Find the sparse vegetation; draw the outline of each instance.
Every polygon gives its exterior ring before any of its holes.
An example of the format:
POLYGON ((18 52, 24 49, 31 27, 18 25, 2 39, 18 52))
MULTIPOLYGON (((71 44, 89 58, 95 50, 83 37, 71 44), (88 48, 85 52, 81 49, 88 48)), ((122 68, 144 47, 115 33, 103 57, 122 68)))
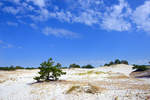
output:
POLYGON ((11 65, 10 67, 0 67, 0 70, 9 71, 13 71, 19 69, 38 69, 34 67, 27 67, 15 66, 11 65))
POLYGON ((70 87, 66 92, 66 94, 75 93, 80 93, 81 92, 93 94, 98 93, 106 89, 102 88, 99 87, 94 85, 89 84, 87 85, 80 85, 82 86, 79 85, 70 87))
POLYGON ((134 71, 144 71, 149 69, 148 66, 144 65, 135 65, 134 63, 133 67, 134 65, 133 69, 137 69, 134 71))
POLYGON ((40 71, 41 72, 37 72, 41 75, 39 76, 34 77, 35 80, 37 80, 37 82, 42 81, 54 81, 58 80, 58 76, 59 77, 62 75, 66 74, 66 72, 63 72, 61 69, 61 64, 57 63, 58 64, 54 65, 54 61, 52 59, 53 58, 48 59, 48 61, 45 61, 39 65, 42 65, 39 67, 40 71))
POLYGON ((16 70, 16 68, 12 66, 8 67, 0 67, 0 70, 8 71, 12 71, 16 70))
POLYGON ((91 69, 95 67, 89 64, 81 67, 84 68, 91 69))
POLYGON ((70 90, 67 90, 66 94, 68 94, 74 91, 75 90, 80 88, 80 86, 72 86, 72 87, 68 89, 70 90))
POLYGON ((76 75, 86 75, 95 74, 99 75, 97 74, 107 74, 105 72, 101 71, 88 71, 84 73, 76 73, 76 75))
POLYGON ((128 61, 124 60, 121 60, 121 61, 118 59, 117 59, 113 62, 114 61, 110 61, 107 65, 107 63, 103 65, 105 66, 109 66, 117 64, 124 64, 128 65, 128 61))
POLYGON ((69 68, 80 68, 80 65, 75 64, 71 64, 70 63, 69 68))

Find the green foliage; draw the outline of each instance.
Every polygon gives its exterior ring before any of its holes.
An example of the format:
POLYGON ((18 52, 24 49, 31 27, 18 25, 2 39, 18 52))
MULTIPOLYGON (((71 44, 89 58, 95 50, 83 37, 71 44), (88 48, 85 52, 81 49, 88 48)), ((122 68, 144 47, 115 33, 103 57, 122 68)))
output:
POLYGON ((40 80, 41 78, 37 76, 32 79, 37 80, 35 81, 40 82, 40 80))
POLYGON ((144 65, 135 65, 136 64, 132 65, 135 67, 132 68, 137 70, 135 71, 144 71, 149 69, 148 66, 144 65))
POLYGON ((29 67, 24 68, 30 70, 34 69, 38 69, 39 68, 29 67))
POLYGON ((121 61, 118 59, 116 59, 114 63, 115 64, 121 64, 121 61))
POLYGON ((39 67, 40 71, 41 72, 37 72, 41 75, 38 77, 33 78, 38 81, 38 82, 42 80, 47 81, 54 81, 58 80, 58 76, 59 77, 62 75, 66 74, 66 72, 63 72, 61 69, 61 64, 57 63, 58 64, 54 65, 54 61, 52 59, 53 58, 48 59, 48 61, 45 61, 39 65, 42 65, 39 67))
POLYGON ((107 63, 103 65, 105 66, 109 66, 117 64, 127 64, 128 66, 128 61, 124 60, 121 60, 121 61, 118 59, 117 59, 113 62, 114 61, 110 61, 107 65, 107 63))
POLYGON ((19 69, 36 69, 38 68, 31 67, 23 68, 25 67, 18 66, 14 67, 12 64, 10 67, 0 67, 0 70, 9 71, 13 71, 19 69))
POLYGON ((13 66, 9 66, 11 67, 0 67, 0 70, 9 71, 13 71, 17 69, 13 66))
POLYGON ((74 64, 70 64, 69 68, 80 68, 80 65, 74 64))
POLYGON ((128 66, 128 61, 124 60, 121 60, 121 64, 127 64, 128 66))
POLYGON ((16 66, 15 69, 24 69, 24 68, 20 66, 16 66))
POLYGON ((81 67, 83 68, 85 68, 90 69, 95 67, 89 64, 87 65, 81 67))

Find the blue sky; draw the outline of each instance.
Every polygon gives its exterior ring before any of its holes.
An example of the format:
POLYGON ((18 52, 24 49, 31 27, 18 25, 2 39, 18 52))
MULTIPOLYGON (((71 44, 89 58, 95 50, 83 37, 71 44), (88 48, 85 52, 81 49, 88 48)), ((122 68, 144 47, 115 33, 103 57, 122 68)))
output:
POLYGON ((150 0, 0 0, 0 66, 18 65, 25 66, 38 66, 42 61, 46 60, 51 56, 56 62, 60 62, 63 66, 67 66, 72 63, 76 63, 82 65, 87 64, 91 64, 97 66, 101 65, 117 58, 122 59, 128 60, 130 64, 147 64, 150 59, 150 0))

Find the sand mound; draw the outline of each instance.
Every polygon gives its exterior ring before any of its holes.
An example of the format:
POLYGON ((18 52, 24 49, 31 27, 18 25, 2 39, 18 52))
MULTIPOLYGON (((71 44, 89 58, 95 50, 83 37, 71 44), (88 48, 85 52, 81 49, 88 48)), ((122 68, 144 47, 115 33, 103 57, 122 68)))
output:
POLYGON ((118 64, 117 65, 107 66, 96 68, 99 70, 106 72, 119 73, 121 73, 127 76, 130 76, 130 73, 134 71, 132 68, 133 66, 132 65, 118 64))
POLYGON ((132 72, 130 75, 130 76, 136 78, 144 78, 145 77, 150 78, 150 70, 147 70, 145 71, 132 72))

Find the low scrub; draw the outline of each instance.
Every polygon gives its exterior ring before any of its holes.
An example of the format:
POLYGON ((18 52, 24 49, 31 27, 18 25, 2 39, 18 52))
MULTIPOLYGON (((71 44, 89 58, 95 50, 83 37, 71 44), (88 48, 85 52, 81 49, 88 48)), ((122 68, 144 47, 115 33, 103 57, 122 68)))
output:
POLYGON ((84 73, 76 73, 76 75, 86 75, 97 74, 97 75, 100 74, 106 74, 106 72, 99 71, 95 71, 91 70, 93 71, 88 71, 84 73))
POLYGON ((84 93, 88 93, 93 94, 101 92, 106 89, 93 85, 89 84, 87 85, 80 85, 82 86, 79 85, 73 86, 69 88, 66 92, 66 94, 77 93, 82 93, 80 92, 84 93))
POLYGON ((75 64, 71 64, 70 63, 69 68, 80 68, 80 65, 75 64))
POLYGON ((136 70, 134 71, 144 71, 150 69, 148 66, 144 65, 135 65, 136 64, 132 65, 135 67, 132 68, 136 70))
POLYGON ((81 67, 83 68, 90 69, 94 68, 95 67, 89 64, 81 67))
POLYGON ((126 60, 121 60, 117 59, 113 62, 114 61, 110 61, 107 65, 107 63, 103 65, 105 66, 109 66, 117 64, 124 64, 128 65, 128 61, 126 60))

